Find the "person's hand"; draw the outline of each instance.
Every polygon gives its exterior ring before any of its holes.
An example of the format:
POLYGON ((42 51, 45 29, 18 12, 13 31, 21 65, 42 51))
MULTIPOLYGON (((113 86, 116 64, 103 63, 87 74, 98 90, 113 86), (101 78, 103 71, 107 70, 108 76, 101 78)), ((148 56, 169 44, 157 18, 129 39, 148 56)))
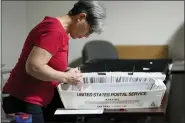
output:
POLYGON ((83 77, 82 79, 82 74, 80 70, 77 69, 79 68, 71 68, 66 72, 67 76, 67 83, 72 84, 78 84, 82 83, 83 77))

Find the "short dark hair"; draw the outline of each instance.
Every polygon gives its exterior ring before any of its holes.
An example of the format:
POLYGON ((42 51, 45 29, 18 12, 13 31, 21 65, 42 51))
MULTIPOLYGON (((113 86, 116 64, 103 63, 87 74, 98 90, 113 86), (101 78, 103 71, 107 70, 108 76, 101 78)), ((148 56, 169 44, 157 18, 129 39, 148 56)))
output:
POLYGON ((96 33, 101 33, 103 31, 104 27, 103 28, 104 24, 103 26, 104 23, 103 22, 106 17, 106 11, 104 7, 100 4, 101 3, 97 1, 85 0, 79 0, 79 1, 75 3, 73 7, 69 12, 68 14, 69 16, 73 16, 81 13, 86 13, 87 15, 87 21, 91 27, 92 31, 96 33))

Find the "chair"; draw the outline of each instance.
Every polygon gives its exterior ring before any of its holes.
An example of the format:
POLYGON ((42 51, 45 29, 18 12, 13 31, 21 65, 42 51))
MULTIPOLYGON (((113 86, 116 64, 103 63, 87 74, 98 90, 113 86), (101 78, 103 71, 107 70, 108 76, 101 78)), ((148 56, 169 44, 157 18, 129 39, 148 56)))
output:
POLYGON ((84 45, 82 52, 82 62, 85 63, 91 60, 98 59, 117 59, 119 58, 118 55, 117 51, 114 45, 111 43, 107 41, 101 40, 96 40, 88 42, 84 45))

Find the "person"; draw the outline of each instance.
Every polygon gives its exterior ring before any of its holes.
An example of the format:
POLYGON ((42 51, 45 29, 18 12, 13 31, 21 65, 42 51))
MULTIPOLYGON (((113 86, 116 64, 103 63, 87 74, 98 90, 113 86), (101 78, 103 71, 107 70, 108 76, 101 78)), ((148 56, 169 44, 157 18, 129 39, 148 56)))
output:
POLYGON ((106 12, 104 7, 97 1, 90 1, 80 0, 75 3, 73 7, 66 15, 57 17, 45 16, 44 19, 31 30, 26 39, 20 56, 17 63, 11 73, 9 78, 7 82, 3 88, 3 92, 11 95, 3 99, 3 108, 6 114, 13 113, 22 112, 32 114, 33 123, 44 123, 43 111, 42 108, 46 107, 50 104, 52 100, 54 95, 54 91, 59 84, 64 83, 74 84, 78 84, 82 82, 82 73, 76 68, 68 68, 68 56, 69 36, 75 39, 79 38, 88 37, 93 33, 97 33, 99 34, 103 31, 104 27, 104 21, 106 17, 106 12))

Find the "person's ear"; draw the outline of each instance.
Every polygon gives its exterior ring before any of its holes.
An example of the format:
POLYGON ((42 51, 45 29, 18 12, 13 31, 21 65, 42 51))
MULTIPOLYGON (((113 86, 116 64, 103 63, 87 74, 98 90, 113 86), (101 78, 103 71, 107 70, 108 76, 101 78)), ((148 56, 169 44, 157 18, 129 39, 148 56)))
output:
POLYGON ((86 19, 86 15, 87 17, 86 13, 81 13, 79 14, 80 20, 86 19))
POLYGON ((77 23, 81 22, 81 21, 86 19, 86 14, 85 13, 81 13, 76 16, 76 21, 77 23))

